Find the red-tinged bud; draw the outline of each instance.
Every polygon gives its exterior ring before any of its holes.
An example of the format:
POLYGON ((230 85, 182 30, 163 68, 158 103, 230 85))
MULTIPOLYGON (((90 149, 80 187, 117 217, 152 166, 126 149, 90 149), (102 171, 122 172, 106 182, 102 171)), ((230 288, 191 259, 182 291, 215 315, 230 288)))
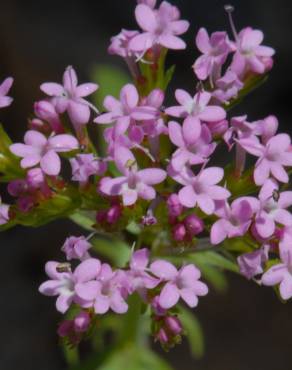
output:
POLYGON ((184 224, 186 228, 188 233, 192 236, 194 236, 200 233, 204 230, 204 224, 202 220, 197 216, 194 214, 187 216, 184 220, 184 224))
POLYGON ((167 316, 165 319, 165 323, 168 330, 172 332, 173 335, 180 335, 182 332, 182 326, 180 321, 177 317, 173 316, 167 316))
POLYGON ((173 238, 177 241, 183 241, 186 236, 187 232, 185 227, 184 224, 180 223, 180 224, 175 225, 172 231, 173 238))

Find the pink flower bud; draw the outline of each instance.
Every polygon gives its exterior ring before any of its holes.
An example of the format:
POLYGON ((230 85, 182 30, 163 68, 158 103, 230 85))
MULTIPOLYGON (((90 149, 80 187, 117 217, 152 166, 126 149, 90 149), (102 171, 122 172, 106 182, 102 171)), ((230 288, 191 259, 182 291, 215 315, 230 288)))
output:
POLYGON ((57 332, 60 337, 67 337, 71 334, 73 329, 74 329, 74 324, 73 320, 65 320, 61 322, 58 328, 57 332))
POLYGON ((165 344, 167 344, 169 340, 169 339, 166 332, 162 327, 157 334, 156 337, 156 339, 160 341, 160 343, 165 344))
POLYGON ((122 212, 121 209, 120 205, 116 205, 118 204, 111 206, 111 208, 107 211, 106 216, 106 221, 110 224, 114 224, 118 221, 120 217, 122 212))
POLYGON ((180 215, 183 211, 183 207, 180 202, 177 194, 171 194, 167 201, 167 203, 169 214, 172 217, 176 217, 180 215))
POLYGON ((7 189, 10 195, 17 197, 22 194, 27 190, 27 185, 25 180, 20 179, 18 180, 14 180, 9 183, 7 189))
POLYGON ((228 121, 226 120, 221 120, 223 121, 215 122, 210 122, 208 123, 208 127, 210 131, 213 136, 221 136, 227 131, 228 127, 228 121))
POLYGON ((167 327, 174 335, 178 335, 181 334, 182 330, 182 326, 180 321, 177 317, 173 316, 167 316, 165 319, 165 323, 167 327))
POLYGON ((185 224, 180 223, 175 225, 172 231, 173 238, 177 241, 183 241, 186 235, 186 229, 184 225, 185 224))
POLYGON ((204 224, 202 220, 197 216, 195 214, 191 214, 184 219, 184 224, 186 228, 188 233, 192 236, 194 236, 200 233, 204 230, 204 224))
POLYGON ((74 322, 74 328, 76 332, 85 332, 88 330, 90 323, 90 316, 87 312, 83 311, 82 311, 75 317, 74 322))
POLYGON ((29 211, 34 205, 34 198, 32 196, 28 195, 26 196, 21 196, 17 201, 18 209, 19 207, 20 211, 24 212, 24 213, 29 211))
POLYGON ((39 130, 45 127, 46 125, 41 119, 35 118, 30 121, 30 128, 34 130, 39 130))
POLYGON ((35 189, 40 188, 44 183, 44 175, 43 171, 39 168, 32 168, 34 169, 30 169, 27 174, 27 184, 30 188, 35 189))

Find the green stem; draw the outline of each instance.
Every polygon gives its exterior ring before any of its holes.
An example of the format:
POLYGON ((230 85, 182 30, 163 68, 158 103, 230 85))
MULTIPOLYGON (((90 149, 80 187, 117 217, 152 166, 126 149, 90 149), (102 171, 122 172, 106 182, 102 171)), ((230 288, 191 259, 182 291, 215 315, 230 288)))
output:
POLYGON ((119 334, 117 342, 117 346, 123 346, 129 344, 134 344, 138 345, 144 342, 144 336, 142 328, 143 315, 142 317, 141 312, 141 308, 142 304, 141 299, 135 292, 128 300, 129 308, 125 316, 124 314, 122 327, 119 334))

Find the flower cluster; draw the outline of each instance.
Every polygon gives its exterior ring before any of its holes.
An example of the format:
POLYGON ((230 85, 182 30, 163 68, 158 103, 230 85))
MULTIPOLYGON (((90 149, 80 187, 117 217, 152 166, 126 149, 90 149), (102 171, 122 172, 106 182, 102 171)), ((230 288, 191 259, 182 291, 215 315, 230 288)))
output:
MULTIPOLYGON (((227 7, 233 33, 233 39, 225 32, 208 33, 204 28, 199 29, 194 41, 201 54, 193 64, 194 76, 199 82, 192 93, 178 88, 174 93, 176 104, 167 107, 163 105, 172 70, 165 71, 165 59, 168 49, 179 50, 187 47, 181 37, 188 29, 189 23, 181 19, 179 10, 164 0, 158 7, 155 0, 139 0, 135 10, 135 18, 142 31, 122 30, 119 35, 112 37, 109 52, 124 58, 135 81, 123 86, 118 97, 109 95, 104 98, 102 114, 85 98, 99 88, 95 83, 78 84, 76 72, 70 65, 63 74, 63 84, 49 82, 41 85, 41 90, 48 96, 34 104, 35 117, 31 119, 23 143, 9 144, 7 160, 15 170, 7 178, 9 194, 16 198, 14 206, 0 204, 0 224, 8 227, 15 224, 37 225, 59 217, 70 217, 84 224, 93 231, 89 238, 70 236, 62 248, 68 262, 63 263, 51 261, 46 264, 47 281, 40 286, 40 292, 49 296, 57 296, 56 307, 63 314, 72 306, 78 307, 79 313, 71 320, 65 320, 59 328, 59 335, 75 343, 79 342, 94 324, 94 320, 108 312, 124 314, 128 311, 129 297, 135 294, 151 313, 153 336, 167 349, 178 342, 183 331, 178 312, 180 301, 192 308, 197 306, 199 297, 208 294, 207 285, 200 280, 201 272, 194 262, 197 251, 203 253, 205 243, 223 258, 222 251, 228 251, 229 264, 238 261, 238 269, 247 279, 255 279, 268 286, 275 286, 283 300, 292 298, 292 214, 289 209, 292 205, 292 192, 287 189, 292 161, 292 148, 290 135, 278 133, 278 121, 273 115, 249 123, 247 116, 227 116, 229 108, 260 82, 272 67, 274 50, 262 45, 263 32, 247 27, 237 33, 231 17, 231 8, 227 7), (116 266, 117 257, 107 264, 93 255, 100 252, 98 245, 100 235, 113 241, 116 235, 131 244, 137 236, 135 248, 126 264, 116 266), (234 160, 223 169, 222 163, 213 164, 219 146, 223 147, 234 160), (105 149, 97 148, 88 128, 90 124, 97 127, 104 139, 105 149), (253 165, 247 169, 246 159, 249 155, 257 158, 253 165), (64 164, 67 159, 71 165, 70 180, 64 164)), ((6 96, 13 80, 7 78, 0 87, 0 106, 8 106, 12 100, 6 96)))

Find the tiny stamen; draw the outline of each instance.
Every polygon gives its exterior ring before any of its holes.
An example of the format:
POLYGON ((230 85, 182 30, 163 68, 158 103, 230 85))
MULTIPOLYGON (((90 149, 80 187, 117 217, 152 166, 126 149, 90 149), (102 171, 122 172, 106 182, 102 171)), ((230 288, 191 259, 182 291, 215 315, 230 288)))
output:
POLYGON ((224 6, 225 11, 227 12, 231 28, 233 34, 236 41, 238 38, 238 36, 233 19, 232 14, 233 13, 235 9, 233 5, 228 4, 224 6))

